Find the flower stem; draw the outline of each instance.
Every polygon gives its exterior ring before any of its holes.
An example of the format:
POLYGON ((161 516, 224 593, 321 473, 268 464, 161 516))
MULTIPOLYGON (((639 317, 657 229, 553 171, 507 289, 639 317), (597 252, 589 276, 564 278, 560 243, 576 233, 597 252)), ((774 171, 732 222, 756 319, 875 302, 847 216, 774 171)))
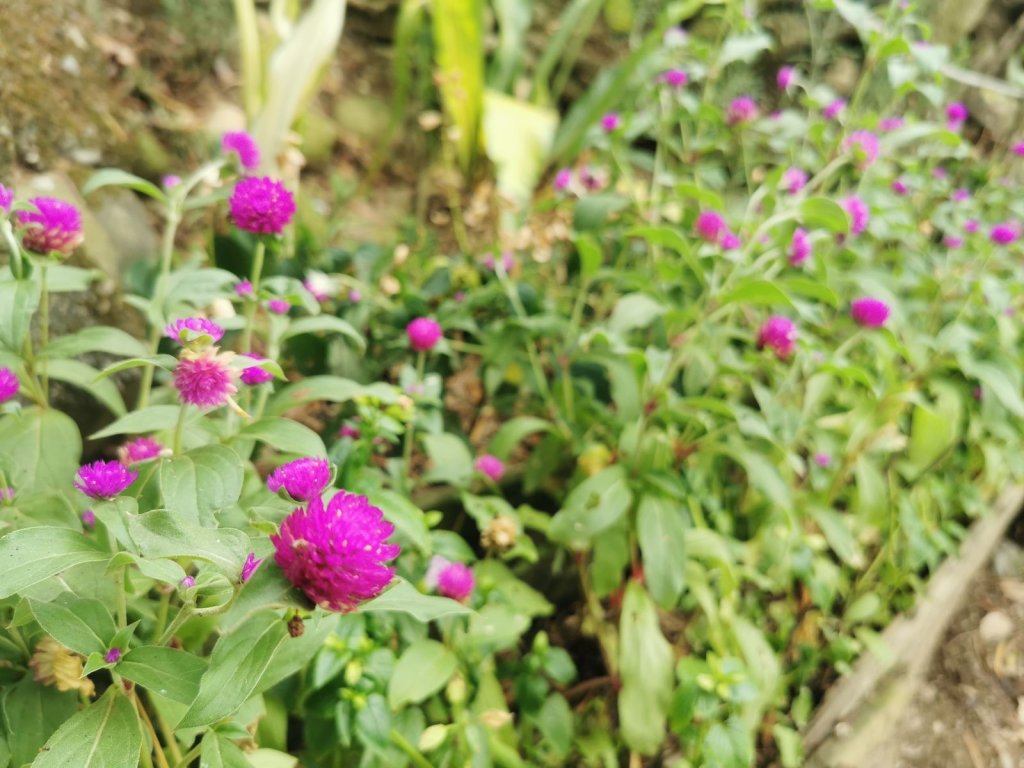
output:
POLYGON ((127 566, 117 569, 114 573, 118 627, 123 630, 127 625, 127 601, 125 589, 125 573, 127 566))
MULTIPOLYGON (((156 293, 153 300, 154 304, 161 305, 165 297, 166 283, 171 269, 173 256, 175 236, 181 217, 177 203, 171 202, 168 207, 161 244, 161 252, 160 269, 156 284, 156 293)), ((140 387, 136 408, 140 409, 146 407, 150 396, 156 367, 149 365, 144 368, 142 381, 140 387)), ((153 325, 150 329, 150 334, 148 339, 150 355, 155 355, 157 351, 162 329, 157 325, 153 325)))
POLYGON ((173 454, 178 455, 182 453, 182 441, 188 406, 182 403, 179 413, 175 429, 173 444, 173 454))
POLYGON ((252 338, 255 314, 259 301, 259 292, 266 248, 264 240, 260 239, 257 243, 253 259, 253 264, 250 279, 252 286, 252 295, 248 301, 245 312, 245 327, 243 331, 242 346, 241 352, 246 353, 252 352, 252 338))
POLYGON ((7 245, 10 252, 10 266, 15 279, 20 281, 23 277, 23 259, 20 247, 14 235, 10 222, 4 217, 0 222, 0 233, 7 245))
MULTIPOLYGON (((49 312, 49 296, 47 282, 47 263, 44 259, 40 264, 40 288, 41 292, 40 301, 40 351, 45 350, 49 341, 49 327, 50 323, 49 312)), ((49 388, 49 380, 45 355, 39 362, 43 404, 44 408, 48 406, 49 388)))
POLYGON ((392 742, 409 758, 412 763, 420 768, 431 768, 432 764, 396 729, 392 729, 390 735, 392 742))
MULTIPOLYGON (((141 700, 133 689, 132 698, 141 719, 152 742, 153 750, 158 768, 170 768, 169 764, 164 754, 149 715, 141 700)), ((143 760, 148 759, 149 756, 143 747, 143 760)))
MULTIPOLYGON (((411 460, 414 443, 415 425, 415 404, 411 414, 410 414, 404 437, 403 448, 403 466, 405 473, 407 486, 411 486, 411 460)), ((426 351, 420 350, 417 355, 416 370, 416 382, 417 386, 422 385, 424 377, 425 369, 426 351)))

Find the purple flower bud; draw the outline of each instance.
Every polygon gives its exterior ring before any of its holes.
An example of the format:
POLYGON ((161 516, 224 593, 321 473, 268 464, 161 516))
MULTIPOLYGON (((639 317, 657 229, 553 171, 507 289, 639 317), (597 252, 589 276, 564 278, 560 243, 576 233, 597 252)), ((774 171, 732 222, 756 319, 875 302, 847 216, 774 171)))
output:
POLYGON ((750 122, 756 119, 759 114, 759 109, 757 103, 752 97, 746 96, 742 96, 733 100, 729 105, 726 116, 727 121, 729 125, 736 125, 750 122))
POLYGON ((790 243, 789 254, 789 263, 793 266, 799 266, 805 263, 812 253, 812 246, 807 232, 802 228, 795 229, 790 243))
POLYGON ((968 118, 970 113, 967 106, 960 102, 953 102, 946 107, 947 124, 950 130, 958 130, 968 118))
POLYGON ((804 189, 808 181, 808 173, 801 168, 797 167, 793 167, 786 170, 781 177, 781 182, 782 186, 789 194, 793 195, 797 194, 804 189))
POLYGON ((864 327, 875 328, 883 326, 886 322, 890 314, 890 308, 884 301, 870 297, 864 297, 851 302, 851 313, 855 322, 864 327))
POLYGON ((96 525, 96 517, 94 511, 90 509, 86 509, 81 514, 81 520, 84 526, 91 529, 96 525))
POLYGON ((953 191, 951 198, 953 202, 962 202, 966 201, 970 199, 971 195, 969 190, 965 188, 959 188, 953 191))
POLYGON ((150 437, 142 436, 123 444, 118 450, 119 459, 125 466, 146 461, 158 457, 163 449, 162 444, 150 437))
POLYGON ((791 66, 783 66, 778 70, 776 78, 777 85, 780 90, 787 91, 794 82, 796 77, 796 69, 791 66))
POLYGON ((254 292, 254 287, 251 281, 246 279, 241 281, 234 286, 235 293, 240 297, 247 298, 253 296, 254 292))
POLYGON ((686 86, 689 80, 687 72, 681 69, 674 68, 662 72, 658 79, 663 83, 674 88, 680 88, 686 86))
POLYGON ((224 329, 215 323, 205 318, 197 317, 189 317, 176 320, 166 326, 164 330, 165 336, 183 346, 189 345, 193 342, 202 342, 202 346, 213 344, 220 340, 224 335, 224 329))
POLYGON ((831 465, 831 457, 827 453, 821 452, 815 453, 814 460, 819 467, 826 468, 831 465))
POLYGON ((795 325, 789 318, 782 316, 773 316, 768 318, 760 328, 757 341, 758 348, 771 348, 779 359, 785 359, 789 357, 795 348, 797 337, 797 330, 795 325))
POLYGON ((471 569, 462 563, 451 562, 439 572, 437 580, 437 590, 440 595, 463 603, 468 601, 471 596, 475 586, 475 578, 471 569))
POLYGON ((5 402, 15 397, 18 393, 20 385, 18 377, 10 368, 0 367, 0 403, 5 402))
POLYGON ((1012 153, 1017 156, 1024 156, 1024 142, 1019 142, 1012 145, 1011 150, 1012 153))
POLYGON ((489 454, 485 454, 476 459, 474 466, 477 471, 496 482, 500 481, 504 474, 505 468, 504 464, 501 460, 494 456, 489 454))
POLYGON ((107 664, 116 664, 122 658, 122 652, 120 648, 116 647, 112 647, 105 652, 104 659, 107 664))
POLYGON ((240 583, 246 583, 252 576, 259 566, 263 561, 263 559, 256 559, 254 552, 247 553, 248 554, 240 575, 240 583))
POLYGON ((840 98, 829 103, 822 111, 823 117, 830 120, 837 118, 846 107, 846 101, 840 98))
POLYGON ((980 227, 980 222, 975 219, 970 219, 965 222, 964 227, 964 231, 970 234, 976 233, 980 227))
POLYGON ((556 173, 553 184, 554 191, 562 192, 569 188, 572 182, 573 176, 572 168, 562 168, 556 173))
POLYGON ((613 112, 605 114, 601 119, 601 128, 607 133, 612 133, 619 129, 622 125, 622 120, 619 114, 613 112))
POLYGON ((412 348, 417 351, 430 351, 442 337, 442 330, 440 326, 435 320, 425 317, 413 319, 406 327, 407 337, 412 348))
POLYGON ((187 575, 179 582, 179 586, 184 589, 188 589, 195 586, 195 579, 191 575, 187 575))
POLYGON ((12 206, 14 197, 13 192, 2 184, 0 184, 0 211, 4 214, 8 214, 12 206))
POLYGON ((861 130, 852 132, 843 142, 843 150, 852 154, 859 169, 864 170, 874 163, 879 153, 879 145, 877 137, 870 131, 861 130))
POLYGON ((362 300, 362 295, 360 291, 356 289, 351 289, 348 294, 348 300, 353 303, 358 303, 362 300))
POLYGON ((237 183, 228 201, 231 218, 238 228, 254 234, 280 234, 293 217, 296 209, 293 195, 281 182, 267 177, 247 177, 237 183))
POLYGON ((901 179, 894 179, 891 184, 891 188, 894 193, 900 196, 905 196, 909 191, 908 185, 901 179))
POLYGON ((905 123, 904 118, 897 116, 883 118, 879 124, 879 129, 884 132, 891 132, 899 129, 903 127, 905 123))
POLYGON ((728 251, 736 250, 742 247, 742 241, 739 235, 730 231, 728 231, 722 235, 720 244, 723 250, 728 251))
POLYGON ((181 184, 182 180, 180 176, 173 174, 168 174, 163 176, 161 182, 164 189, 169 191, 181 184))
POLYGON ((857 236, 864 232, 868 225, 870 220, 870 211, 867 205, 862 199, 857 196, 851 196, 842 201, 842 206, 849 216, 851 221, 850 234, 853 236, 857 236))
POLYGON ((139 475, 137 471, 129 469, 117 461, 101 461, 81 466, 76 476, 75 487, 89 497, 96 499, 111 499, 117 496, 129 487, 139 475))
POLYGON ((308 457, 294 460, 282 465, 273 471, 266 481, 270 491, 276 493, 283 489, 295 501, 307 501, 319 497, 331 481, 330 465, 326 459, 308 457))
POLYGON ((237 157, 242 168, 248 171, 254 170, 260 166, 261 154, 255 139, 246 131, 224 133, 221 144, 223 153, 227 155, 233 154, 237 157))
POLYGON ((708 242, 717 243, 723 235, 728 231, 726 222, 722 216, 717 211, 702 211, 697 217, 695 223, 695 228, 696 232, 700 238, 708 242))
MULTIPOLYGON (((266 383, 273 379, 273 374, 269 371, 259 366, 248 366, 243 369, 239 377, 243 383, 250 386, 254 386, 266 383)), ((253 353, 243 353, 243 357, 262 361, 265 358, 253 353)))

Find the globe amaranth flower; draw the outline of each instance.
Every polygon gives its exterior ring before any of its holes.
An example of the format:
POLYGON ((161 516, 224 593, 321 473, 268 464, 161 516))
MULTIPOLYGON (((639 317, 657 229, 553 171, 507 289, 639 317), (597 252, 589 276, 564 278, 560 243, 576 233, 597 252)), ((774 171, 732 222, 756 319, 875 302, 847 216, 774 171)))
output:
POLYGON ((825 468, 829 467, 831 463, 831 458, 829 454, 823 452, 819 452, 815 454, 814 459, 815 463, 820 467, 825 468))
POLYGON ((743 96, 733 99, 729 104, 726 115, 727 124, 734 125, 750 122, 756 119, 759 115, 759 109, 755 100, 749 96, 743 96))
POLYGON ((905 124, 904 118, 897 116, 890 116, 892 117, 883 118, 879 123, 879 130, 886 132, 891 132, 902 128, 905 124))
POLYGON ((46 197, 37 197, 30 200, 36 211, 18 211, 16 218, 23 231, 22 240, 24 247, 36 253, 44 254, 55 252, 68 255, 82 242, 84 236, 81 215, 76 207, 62 200, 46 197))
POLYGON ((188 589, 195 586, 195 581, 194 577, 190 575, 187 575, 179 581, 179 586, 184 589, 188 589))
POLYGON ((946 235, 943 240, 944 245, 948 248, 953 249, 960 248, 963 244, 963 239, 959 237, 951 235, 946 235))
POLYGON ((298 508, 283 521, 279 533, 270 537, 275 549, 274 560, 289 581, 304 592, 314 603, 330 610, 349 612, 362 603, 379 595, 391 582, 395 570, 383 564, 399 556, 400 546, 386 542, 394 531, 393 525, 383 519, 383 512, 364 497, 339 490, 325 506, 319 497, 313 497, 305 508, 298 508))
POLYGON ((477 458, 474 464, 474 468, 479 472, 496 482, 500 480, 504 474, 505 468, 504 463, 498 458, 490 454, 484 454, 477 458))
POLYGON ((240 131, 225 133, 222 138, 221 145, 222 152, 227 155, 232 154, 236 155, 242 168, 248 171, 257 169, 260 165, 261 155, 259 148, 254 138, 248 132, 240 131))
POLYGON ((118 647, 109 648, 104 655, 105 662, 109 664, 116 664, 122 657, 122 650, 118 647))
POLYGON ((946 107, 947 126, 951 130, 957 130, 965 123, 969 116, 969 111, 966 105, 960 102, 953 102, 946 107))
POLYGON ((703 211, 697 217, 695 221, 695 231, 700 238, 708 242, 717 243, 728 230, 725 220, 717 211, 703 211))
POLYGON ((604 115, 600 121, 602 129, 607 133, 611 133, 622 127, 622 120, 621 116, 613 112, 604 115))
POLYGON ((250 280, 242 280, 234 286, 234 291, 237 296, 244 298, 252 297, 254 294, 254 286, 250 280))
POLYGON ((937 180, 946 180, 948 176, 948 172, 944 167, 939 166, 932 170, 932 177, 937 180))
POLYGON ((562 168, 557 171, 553 181, 553 189, 557 192, 562 192, 568 189, 572 183, 573 173, 571 168, 562 168))
POLYGON ((228 200, 230 215, 236 226, 245 231, 255 234, 280 234, 293 217, 296 207, 293 195, 281 182, 267 177, 250 177, 239 180, 228 200))
POLYGON ((863 170, 869 167, 877 158, 879 151, 879 145, 877 137, 870 131, 861 130, 853 132, 843 140, 843 150, 853 155, 859 169, 863 170))
POLYGON ((255 553, 251 552, 247 554, 247 558, 242 568, 239 579, 240 583, 246 583, 253 575, 263 561, 263 558, 259 559, 255 559, 255 553))
POLYGON ((1012 243, 1020 236, 1020 230, 1016 224, 1009 222, 996 225, 990 230, 990 240, 994 243, 1000 245, 1007 245, 1012 243))
POLYGON ((1024 156, 1024 142, 1019 142, 1014 144, 1011 148, 1011 152, 1015 155, 1019 157, 1024 156))
POLYGON ((180 175, 170 174, 162 176, 161 183, 164 189, 169 191, 181 184, 182 180, 180 175))
POLYGON ((971 234, 978 232, 980 226, 980 222, 975 219, 968 219, 964 224, 964 232, 971 234))
POLYGON ((871 297, 865 297, 854 300, 851 304, 851 315, 856 323, 865 327, 875 328, 883 326, 886 322, 890 314, 890 308, 884 301, 871 297))
POLYGON ((166 337, 184 346, 190 345, 194 342, 199 342, 204 346, 216 343, 224 336, 224 330, 217 324, 205 318, 197 317, 180 318, 170 323, 165 327, 164 332, 166 337))
POLYGON ((9 213, 13 203, 14 196, 13 191, 2 184, 0 184, 0 210, 5 214, 9 213))
POLYGON ((307 457, 291 461, 275 469, 267 479, 267 485, 270 491, 276 493, 283 489, 295 501, 307 501, 319 497, 331 481, 331 472, 330 465, 326 459, 307 457))
POLYGON ((796 325, 787 317, 775 315, 768 318, 760 328, 757 343, 759 348, 771 348, 779 359, 785 359, 789 357, 795 348, 797 337, 796 325))
POLYGON ((435 590, 441 595, 455 600, 459 602, 466 602, 472 594, 475 584, 475 578, 471 569, 463 563, 450 561, 436 554, 431 560, 424 578, 424 585, 430 590, 435 590))
MULTIPOLYGON (((273 379, 273 374, 269 371, 258 365, 254 365, 243 368, 240 375, 241 383, 251 386, 267 383, 273 379)), ((261 361, 265 358, 253 353, 243 353, 242 356, 261 361)))
POLYGON ((361 433, 359 429, 353 424, 346 422, 340 428, 338 433, 339 437, 351 439, 358 439, 361 433))
POLYGON ((739 235, 731 231, 727 231, 722 235, 720 243, 723 250, 728 251, 739 249, 742 245, 742 240, 739 235))
POLYGON ((868 225, 870 220, 870 211, 867 205, 862 199, 857 196, 852 196, 843 200, 841 204, 844 209, 850 217, 850 235, 857 236, 864 232, 868 225))
POLYGON ((106 461, 100 460, 95 462, 81 466, 77 473, 74 485, 79 490, 91 498, 98 499, 112 499, 120 494, 131 485, 138 476, 138 472, 127 467, 118 461, 106 461))
POLYGON ((835 119, 839 116, 846 107, 847 103, 844 99, 838 98, 826 105, 822 111, 823 117, 830 120, 835 119))
POLYGON ((807 231, 802 228, 796 228, 793 233, 789 247, 788 258, 790 265, 795 266, 800 266, 806 262, 812 253, 812 246, 807 231))
POLYGON ((162 445, 152 438, 144 436, 127 442, 118 449, 119 460, 125 465, 129 465, 149 460, 158 457, 163 449, 162 445))
POLYGON ((292 305, 287 300, 276 298, 267 301, 266 306, 271 313, 279 315, 284 315, 288 313, 292 305))
POLYGON ((900 196, 905 196, 909 191, 908 185, 901 179, 896 179, 892 180, 890 187, 894 193, 900 196))
POLYGON ((198 352, 185 349, 182 353, 173 374, 173 382, 179 393, 179 399, 182 404, 192 404, 204 409, 219 407, 227 404, 229 400, 238 390, 235 381, 240 375, 229 363, 234 353, 217 353, 215 346, 198 352))
POLYGON ((303 282, 305 289, 319 302, 323 302, 328 301, 331 297, 337 293, 338 289, 335 279, 323 272, 318 270, 310 270, 303 282))
POLYGON ((96 517, 94 511, 90 509, 86 509, 81 514, 81 520, 84 526, 91 529, 96 525, 96 517))
POLYGON ((18 377, 10 368, 0 367, 0 403, 5 402, 15 397, 19 390, 20 383, 18 377))
POLYGON ((795 81, 796 77, 796 69, 792 66, 782 66, 778 71, 776 77, 776 82, 779 89, 784 91, 788 90, 795 81))
POLYGON ((689 80, 688 73, 682 69, 674 68, 663 72, 658 76, 659 81, 671 87, 678 88, 686 86, 689 80))
POLYGON ((412 348, 417 351, 427 351, 433 348, 442 337, 442 328, 435 320, 425 317, 413 319, 406 327, 407 337, 412 348))
POLYGON ((781 182, 782 188, 792 195, 797 194, 804 189, 809 179, 807 172, 798 167, 793 167, 786 170, 781 177, 781 182))
POLYGON ((971 195, 970 190, 966 188, 958 188, 951 194, 951 200, 954 202, 964 202, 970 199, 971 195))

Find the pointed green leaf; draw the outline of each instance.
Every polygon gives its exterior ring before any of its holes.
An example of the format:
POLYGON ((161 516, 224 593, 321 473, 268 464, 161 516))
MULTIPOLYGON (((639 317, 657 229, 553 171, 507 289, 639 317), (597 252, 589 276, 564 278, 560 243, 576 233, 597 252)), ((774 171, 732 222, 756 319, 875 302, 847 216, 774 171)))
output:
POLYGON ((390 677, 388 688, 388 703, 393 710, 397 710, 408 703, 416 704, 422 702, 445 686, 457 668, 457 661, 453 653, 441 643, 430 639, 423 639, 413 643, 400 656, 390 677))
POLYGON ((116 666, 118 674, 157 694, 186 705, 191 705, 199 693, 201 679, 208 668, 207 661, 185 651, 167 647, 153 646, 144 646, 134 649, 125 654, 116 666))
POLYGON ((142 747, 142 733, 136 710, 116 686, 111 686, 104 695, 68 720, 52 735, 43 748, 40 756, 32 763, 34 768, 137 768, 142 747))
POLYGON ((34 527, 14 531, 0 539, 0 599, 20 592, 61 572, 84 563, 104 561, 110 557, 110 553, 99 549, 95 543, 80 532, 65 528, 49 527, 34 527))
POLYGON ((83 655, 87 655, 94 652, 103 653, 109 648, 117 630, 109 611, 100 601, 82 598, 70 593, 64 593, 51 601, 28 600, 29 605, 36 620, 45 631, 64 646, 83 655))
POLYGON ((421 621, 425 622, 449 616, 468 614, 472 613, 471 609, 449 598, 424 595, 403 579, 396 579, 396 583, 376 598, 361 605, 357 610, 362 613, 385 612, 401 612, 406 613, 421 621))

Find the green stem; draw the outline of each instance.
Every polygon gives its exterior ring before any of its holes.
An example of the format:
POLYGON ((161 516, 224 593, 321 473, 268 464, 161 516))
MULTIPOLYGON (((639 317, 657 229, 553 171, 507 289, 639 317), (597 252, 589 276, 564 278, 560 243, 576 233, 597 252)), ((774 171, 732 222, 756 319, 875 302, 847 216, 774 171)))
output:
POLYGON ((242 353, 248 353, 252 351, 252 338, 256 309, 259 303, 259 293, 266 247, 264 240, 260 239, 257 243, 253 259, 253 264, 250 279, 252 286, 252 295, 248 300, 245 312, 245 327, 243 331, 242 348, 242 353))
MULTIPOLYGON (((161 746, 149 715, 137 693, 133 690, 131 696, 136 706, 138 712, 152 743, 153 750, 158 768, 170 768, 170 767, 161 746)), ((144 764, 147 760, 152 765, 148 752, 143 747, 142 754, 144 764)))
MULTIPOLYGON (((160 265, 153 302, 157 307, 161 308, 165 297, 166 283, 171 270, 172 264, 176 231, 181 219, 181 215, 177 202, 171 202, 166 213, 164 229, 161 242, 160 265)), ((151 393, 155 371, 155 366, 144 366, 143 377, 140 387, 136 408, 140 409, 146 407, 151 393)), ((148 340, 150 355, 156 355, 162 331, 158 324, 154 324, 150 329, 148 340)))
MULTIPOLYGON (((404 436, 403 449, 403 466, 405 473, 407 486, 411 488, 411 460, 414 443, 415 425, 415 407, 410 415, 404 436)), ((416 380, 417 385, 422 385, 424 377, 425 369, 426 351, 420 350, 417 355, 416 368, 416 380)))
POLYGON ((156 621, 153 633, 154 637, 159 637, 165 629, 169 610, 169 605, 172 592, 169 589, 162 592, 160 599, 156 621))
POLYGON ((176 424, 173 442, 173 454, 178 455, 182 453, 182 444, 184 427, 186 422, 186 418, 188 406, 182 403, 176 424))
POLYGON ((23 259, 20 247, 15 237, 9 220, 3 218, 0 222, 0 233, 7 245, 10 252, 10 265, 15 279, 20 281, 23 277, 23 259))
MULTIPOLYGON (((47 262, 43 259, 40 264, 40 282, 41 288, 40 303, 40 351, 45 350, 49 341, 49 328, 50 324, 49 309, 49 297, 47 281, 47 262)), ((49 380, 45 355, 39 362, 43 403, 44 408, 48 406, 49 388, 49 380)))
POLYGON ((175 618, 172 622, 162 634, 157 645, 162 646, 166 645, 173 637, 175 632, 193 616, 194 609, 189 605, 183 605, 175 618))
POLYGON ((390 735, 392 742, 409 758, 412 763, 420 768, 432 768, 432 764, 396 729, 392 729, 390 735))
POLYGON ((176 764, 174 768, 186 768, 196 758, 201 754, 202 748, 202 742, 194 747, 180 760, 176 764))
POLYGON ((118 627, 122 629, 127 626, 127 600, 125 588, 125 573, 127 566, 115 570, 114 575, 118 627))

